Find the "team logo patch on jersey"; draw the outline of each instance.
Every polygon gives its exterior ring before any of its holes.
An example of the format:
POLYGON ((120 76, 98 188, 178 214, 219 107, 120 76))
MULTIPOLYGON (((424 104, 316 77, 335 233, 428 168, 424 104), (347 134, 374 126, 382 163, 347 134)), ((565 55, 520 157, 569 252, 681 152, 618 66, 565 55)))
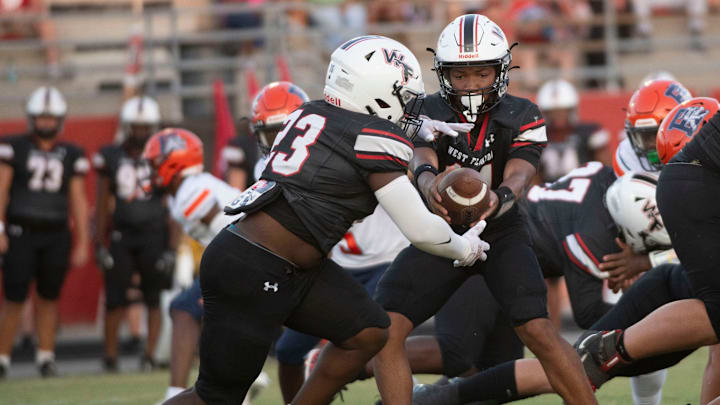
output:
POLYGON ((237 198, 224 208, 224 213, 231 215, 235 215, 247 210, 265 194, 276 186, 277 182, 273 181, 259 180, 246 190, 237 198))
POLYGON ((676 115, 674 120, 670 123, 668 129, 671 130, 675 129, 683 132, 686 136, 691 137, 696 132, 704 118, 709 114, 710 111, 701 106, 690 106, 685 108, 680 109, 676 115))

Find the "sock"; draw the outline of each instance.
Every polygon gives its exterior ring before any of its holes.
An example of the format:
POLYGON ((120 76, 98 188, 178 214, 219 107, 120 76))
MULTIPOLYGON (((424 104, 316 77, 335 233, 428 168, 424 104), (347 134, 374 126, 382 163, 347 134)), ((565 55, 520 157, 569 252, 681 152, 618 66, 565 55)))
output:
POLYGON ((624 331, 621 331, 617 341, 616 344, 616 349, 620 355, 622 359, 629 363, 633 361, 632 357, 630 356, 625 347, 624 342, 624 331))
POLYGON ((10 364, 10 356, 8 355, 3 354, 1 355, 0 356, 0 365, 4 366, 7 368, 9 368, 10 364))
POLYGON ((53 351, 43 350, 37 350, 36 353, 36 363, 38 364, 42 364, 49 361, 54 361, 55 357, 54 353, 53 351))
POLYGON ((459 388, 459 397, 462 403, 466 403, 487 400, 509 401, 519 399, 517 391, 515 376, 515 361, 510 361, 490 368, 470 377, 464 379, 458 384, 459 388))
POLYGON ((632 377, 630 381, 631 383, 633 399, 635 405, 660 405, 662 397, 662 390, 667 374, 667 370, 665 369, 653 373, 641 375, 636 377, 632 377))
POLYGON ((186 388, 181 387, 169 386, 167 389, 164 400, 167 400, 177 395, 185 390, 186 388))

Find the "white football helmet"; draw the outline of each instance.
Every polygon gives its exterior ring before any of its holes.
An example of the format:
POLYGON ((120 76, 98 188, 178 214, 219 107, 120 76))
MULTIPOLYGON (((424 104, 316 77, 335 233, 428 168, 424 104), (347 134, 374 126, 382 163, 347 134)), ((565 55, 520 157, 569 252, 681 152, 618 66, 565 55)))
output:
POLYGON ((424 95, 424 86, 421 75, 421 68, 414 54, 400 42, 381 36, 368 35, 357 37, 346 42, 336 49, 331 56, 324 88, 324 98, 326 102, 347 110, 373 115, 393 121, 402 127, 411 138, 416 134, 421 122, 418 118, 424 95))
POLYGON ((462 113, 472 122, 481 114, 485 113, 499 103, 506 93, 509 80, 508 74, 512 58, 506 36, 500 27, 485 16, 477 14, 468 14, 456 18, 443 30, 438 40, 437 48, 434 52, 434 69, 437 73, 440 84, 441 94, 451 106, 455 106, 454 102, 459 101, 465 109, 462 113), (496 76, 493 85, 482 89, 459 90, 453 88, 449 79, 449 68, 468 66, 495 66, 496 76), (458 97, 460 100, 453 101, 452 96, 458 97))
POLYGON ((120 118, 122 129, 122 134, 120 139, 131 142, 131 146, 142 148, 145 142, 151 135, 159 130, 161 119, 160 111, 158 103, 153 99, 147 96, 137 96, 129 99, 122 106, 120 118))
POLYGON ((609 212, 621 233, 625 241, 635 253, 647 253, 654 250, 671 248, 671 240, 660 215, 655 198, 657 183, 657 175, 641 172, 628 172, 613 183, 605 194, 605 202, 609 212))
POLYGON ((555 79, 547 82, 542 85, 537 94, 537 104, 540 109, 544 111, 548 110, 563 109, 573 109, 578 106, 579 98, 578 94, 574 86, 566 80, 560 79, 555 79))
POLYGON ((32 92, 26 104, 26 113, 28 116, 29 126, 32 131, 43 137, 49 138, 54 136, 61 130, 64 119, 67 113, 67 104, 64 98, 57 88, 50 86, 42 86, 32 92), (51 116, 57 118, 57 124, 55 128, 40 128, 35 125, 35 118, 39 116, 51 116))

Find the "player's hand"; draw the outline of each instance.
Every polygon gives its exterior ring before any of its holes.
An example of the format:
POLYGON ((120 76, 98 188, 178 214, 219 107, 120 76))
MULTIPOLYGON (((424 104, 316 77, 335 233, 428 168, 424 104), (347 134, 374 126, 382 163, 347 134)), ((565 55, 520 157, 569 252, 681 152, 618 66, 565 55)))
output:
POLYGON ((468 133, 474 126, 474 124, 466 123, 449 123, 430 119, 429 117, 422 115, 418 118, 422 119, 422 124, 418 132, 418 136, 423 140, 427 142, 432 142, 438 137, 444 135, 455 137, 459 135, 459 133, 468 133))
POLYGON ((7 235, 3 232, 1 233, 0 234, 0 254, 4 254, 8 249, 9 245, 9 243, 7 235))
POLYGON ((95 259, 99 269, 104 272, 105 272, 113 268, 114 264, 114 259, 111 254, 109 250, 105 247, 100 245, 96 248, 95 255, 95 259))
POLYGON ((491 191, 489 194, 489 203, 485 211, 480 215, 480 220, 484 220, 494 215, 498 208, 499 201, 499 197, 495 192, 491 191))
POLYGON ((89 249, 87 243, 78 243, 74 248, 71 257, 71 267, 80 267, 84 266, 87 262, 89 258, 89 249))
POLYGON ((431 211, 432 212, 441 217, 449 224, 451 221, 446 208, 442 206, 442 199, 438 190, 438 185, 443 178, 453 170, 459 167, 458 165, 447 166, 444 171, 438 174, 429 184, 425 190, 421 190, 426 200, 431 211))
POLYGON ((609 272, 608 285, 616 292, 623 287, 623 282, 634 278, 641 273, 650 269, 651 267, 648 256, 636 254, 632 251, 631 247, 623 242, 617 237, 616 242, 621 250, 620 252, 603 256, 603 261, 599 266, 599 270, 609 272))
POLYGON ((468 230, 461 236, 470 242, 471 249, 467 256, 462 259, 455 260, 453 263, 454 267, 473 266, 477 260, 485 261, 488 257, 486 252, 490 249, 490 245, 479 237, 485 228, 487 224, 485 221, 480 221, 479 223, 468 230))

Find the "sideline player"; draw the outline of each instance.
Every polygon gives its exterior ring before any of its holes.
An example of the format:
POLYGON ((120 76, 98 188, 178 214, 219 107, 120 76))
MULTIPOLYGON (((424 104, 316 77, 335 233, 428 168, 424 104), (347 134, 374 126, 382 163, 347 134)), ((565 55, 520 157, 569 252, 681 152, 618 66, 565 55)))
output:
POLYGON ((413 245, 403 251, 393 263, 379 284, 376 299, 390 313, 390 339, 375 359, 375 376, 384 404, 408 404, 411 400, 412 381, 405 350, 405 339, 414 328, 436 313, 459 286, 473 274, 482 274, 494 296, 514 326, 517 334, 542 362, 558 392, 570 404, 592 404, 596 402, 578 359, 547 317, 545 284, 526 229, 525 219, 514 204, 516 197, 522 195, 535 175, 542 148, 546 143, 544 121, 538 108, 528 100, 506 94, 511 58, 509 46, 502 30, 485 16, 471 14, 458 17, 447 26, 440 35, 435 56, 435 68, 442 91, 427 97, 423 107, 423 113, 434 120, 475 123, 474 129, 465 136, 440 138, 436 143, 417 142, 411 165, 418 188, 433 211, 445 217, 448 212, 441 206, 437 185, 447 171, 438 173, 455 164, 478 170, 493 191, 490 195, 492 203, 483 217, 488 218, 488 227, 483 237, 492 240, 488 260, 464 271, 453 271, 451 261, 423 252, 413 245))
POLYGON ((141 369, 154 366, 154 351, 162 324, 162 318, 159 305, 161 289, 168 285, 173 273, 175 252, 169 249, 168 217, 164 204, 162 193, 156 191, 144 192, 150 180, 150 166, 141 156, 145 143, 149 137, 159 129, 160 113, 158 104, 151 97, 139 96, 128 100, 123 104, 120 117, 123 143, 103 146, 93 158, 93 164, 99 174, 98 179, 96 213, 96 259, 105 279, 106 309, 104 330, 105 336, 105 356, 103 360, 104 369, 111 372, 117 372, 118 331, 128 306, 128 292, 134 272, 139 272, 142 298, 147 308, 147 340, 144 353, 141 359, 141 369))
POLYGON ((31 94, 26 106, 29 128, 26 134, 0 139, 0 230, 0 254, 5 253, 3 267, 3 289, 5 300, 3 315, 0 321, 0 378, 5 376, 9 367, 12 344, 20 319, 23 303, 26 299, 31 282, 35 279, 38 296, 36 302, 38 343, 36 362, 42 377, 56 376, 57 372, 54 356, 54 343, 57 324, 57 301, 69 267, 83 266, 87 261, 89 245, 88 208, 85 192, 84 176, 88 171, 90 165, 83 150, 73 144, 58 140, 67 111, 67 105, 61 93, 54 87, 45 86, 37 89, 31 94), (75 242, 73 246, 69 224, 69 216, 73 219, 75 242))
POLYGON ((436 254, 456 260, 457 266, 467 266, 484 257, 488 247, 479 237, 483 222, 460 237, 440 218, 427 211, 405 174, 413 149, 409 139, 415 136, 423 123, 417 118, 424 94, 419 64, 413 54, 399 42, 380 36, 362 36, 344 43, 333 53, 326 77, 325 99, 307 102, 285 119, 285 125, 273 144, 272 155, 261 179, 225 210, 231 213, 244 212, 248 216, 221 231, 204 252, 200 274, 205 309, 200 348, 200 374, 194 387, 169 400, 168 404, 235 402, 242 398, 261 369, 272 341, 280 334, 282 325, 329 340, 313 372, 292 403, 297 404, 327 403, 385 343, 389 321, 383 309, 369 298, 363 287, 325 256, 355 221, 372 213, 379 202, 410 242, 436 254))

